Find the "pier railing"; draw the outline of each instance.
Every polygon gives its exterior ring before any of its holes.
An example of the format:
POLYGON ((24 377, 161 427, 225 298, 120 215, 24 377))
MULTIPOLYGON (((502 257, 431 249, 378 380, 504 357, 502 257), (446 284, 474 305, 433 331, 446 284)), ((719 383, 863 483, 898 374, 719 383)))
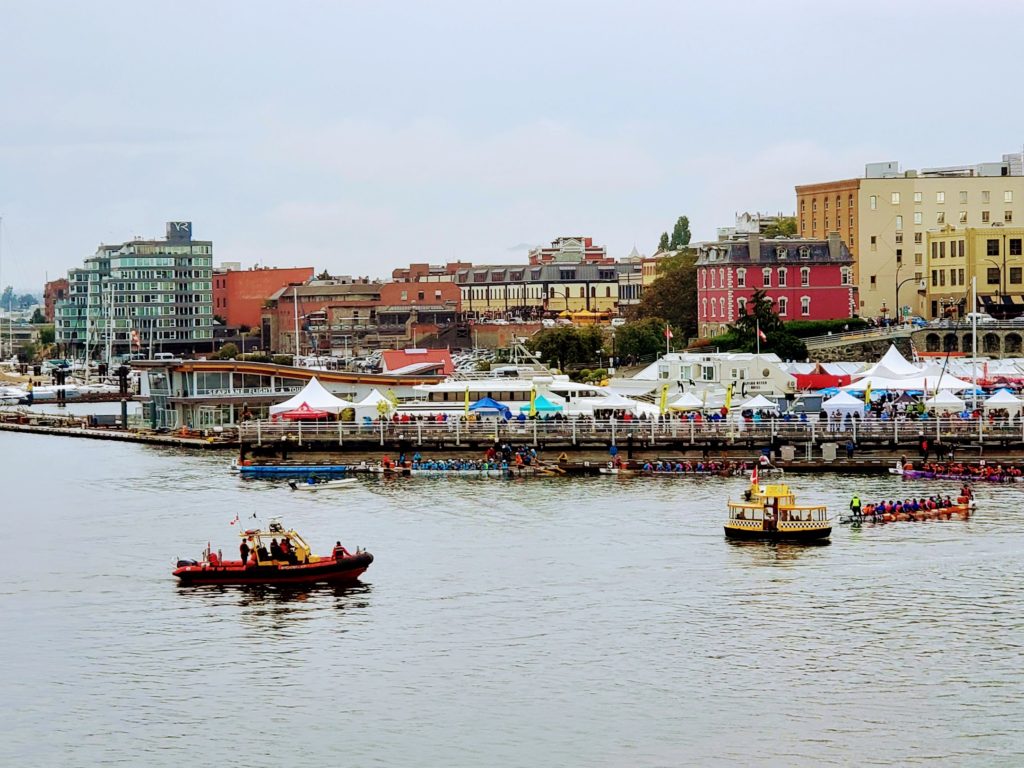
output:
POLYGON ((382 446, 402 442, 414 445, 440 443, 456 445, 490 442, 626 445, 701 445, 761 447, 771 445, 819 446, 830 443, 838 444, 840 452, 851 441, 856 445, 920 446, 922 439, 934 445, 1002 443, 1024 445, 1024 420, 996 421, 954 418, 937 418, 920 420, 786 421, 781 419, 701 421, 675 418, 632 419, 579 417, 564 419, 492 420, 470 420, 454 418, 443 421, 428 420, 355 422, 291 422, 247 421, 238 426, 239 440, 250 445, 284 441, 343 445, 347 442, 376 443, 382 446))

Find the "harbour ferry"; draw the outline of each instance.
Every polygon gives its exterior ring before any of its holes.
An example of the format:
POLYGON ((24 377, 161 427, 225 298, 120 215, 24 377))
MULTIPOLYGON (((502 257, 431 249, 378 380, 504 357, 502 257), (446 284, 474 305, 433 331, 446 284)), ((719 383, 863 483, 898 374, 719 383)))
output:
POLYGON ((181 585, 279 585, 324 583, 337 584, 354 584, 374 560, 372 553, 361 550, 351 553, 338 543, 330 555, 319 556, 312 554, 310 547, 297 531, 285 528, 278 519, 272 519, 266 530, 250 529, 241 531, 240 560, 227 560, 208 546, 200 560, 178 560, 173 575, 179 579, 181 585))
POLYGON ((751 484, 742 501, 728 501, 728 519, 724 527, 726 537, 731 539, 800 542, 820 541, 830 537, 832 526, 825 505, 798 505, 792 492, 787 484, 759 484, 756 467, 751 474, 751 484))

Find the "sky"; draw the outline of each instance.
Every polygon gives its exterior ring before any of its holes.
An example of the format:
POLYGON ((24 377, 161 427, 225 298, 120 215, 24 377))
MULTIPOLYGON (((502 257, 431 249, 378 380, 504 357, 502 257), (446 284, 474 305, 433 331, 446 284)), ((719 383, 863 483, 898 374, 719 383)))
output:
POLYGON ((311 267, 333 273, 382 277, 411 262, 520 263, 529 247, 566 235, 589 235, 619 258, 635 247, 649 254, 680 214, 689 215, 694 239, 709 239, 742 211, 793 212, 794 185, 859 176, 868 161, 899 160, 905 169, 994 160, 1024 144, 1024 100, 1019 99, 1020 45, 1024 5, 1011 0, 900 2, 627 2, 319 2, 305 1, 45 2, 0 1, 0 283, 34 290, 94 253, 99 244, 163 235, 166 220, 191 220, 195 238, 214 240, 214 262, 311 267))

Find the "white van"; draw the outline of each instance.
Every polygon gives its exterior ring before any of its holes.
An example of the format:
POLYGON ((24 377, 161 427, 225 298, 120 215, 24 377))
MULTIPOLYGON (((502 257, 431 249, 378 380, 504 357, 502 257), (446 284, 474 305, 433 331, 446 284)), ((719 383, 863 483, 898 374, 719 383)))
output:
POLYGON ((986 313, 980 312, 973 312, 971 313, 967 313, 964 317, 964 324, 970 325, 975 319, 978 325, 996 322, 996 319, 986 313))
POLYGON ((170 353, 162 352, 158 352, 153 355, 153 359, 157 361, 172 361, 178 359, 174 354, 170 353))

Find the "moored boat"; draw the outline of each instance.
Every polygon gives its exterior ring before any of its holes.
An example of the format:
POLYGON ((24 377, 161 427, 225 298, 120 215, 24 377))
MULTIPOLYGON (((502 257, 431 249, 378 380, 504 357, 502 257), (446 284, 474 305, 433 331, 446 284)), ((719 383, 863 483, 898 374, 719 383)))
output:
POLYGON ((728 519, 724 527, 725 535, 730 539, 800 542, 808 542, 824 540, 830 536, 832 526, 825 505, 801 505, 796 503, 795 496, 787 484, 759 484, 756 471, 751 476, 751 484, 742 501, 728 501, 728 519))
POLYGON ((339 584, 354 583, 373 561, 372 553, 361 550, 351 553, 338 543, 331 555, 319 556, 312 554, 310 547, 295 529, 286 530, 278 520, 272 520, 266 530, 250 529, 240 532, 242 560, 225 560, 207 547, 200 560, 179 560, 173 574, 182 585, 260 585, 324 583, 339 584))
POLYGON ((334 490, 353 487, 359 482, 354 478, 348 478, 329 480, 322 480, 310 477, 306 482, 297 482, 294 480, 288 480, 288 486, 294 491, 311 491, 334 490))

